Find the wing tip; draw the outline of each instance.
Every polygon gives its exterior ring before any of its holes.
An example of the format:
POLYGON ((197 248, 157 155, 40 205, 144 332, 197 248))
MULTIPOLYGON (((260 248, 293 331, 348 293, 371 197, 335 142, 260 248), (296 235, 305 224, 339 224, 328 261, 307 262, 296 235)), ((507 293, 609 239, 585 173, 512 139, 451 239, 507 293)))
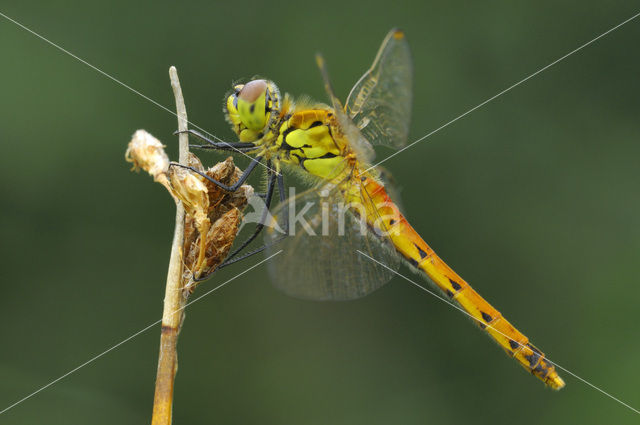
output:
POLYGON ((394 28, 391 32, 394 39, 399 40, 403 39, 405 38, 405 34, 403 30, 398 28, 394 28))

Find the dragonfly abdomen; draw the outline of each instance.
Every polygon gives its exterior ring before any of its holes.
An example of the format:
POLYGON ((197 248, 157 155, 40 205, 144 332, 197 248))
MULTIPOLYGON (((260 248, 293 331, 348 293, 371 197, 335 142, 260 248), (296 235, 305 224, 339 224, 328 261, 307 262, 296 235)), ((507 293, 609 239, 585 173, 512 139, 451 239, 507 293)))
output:
POLYGON ((367 193, 376 211, 367 212, 367 216, 371 226, 380 230, 384 229, 396 250, 411 266, 421 272, 443 292, 449 300, 454 301, 466 312, 470 315, 479 326, 483 330, 525 369, 554 389, 560 389, 566 384, 558 375, 552 363, 547 360, 542 352, 530 343, 528 338, 519 331, 438 256, 411 226, 389 197, 381 184, 367 176, 362 182, 362 187, 367 193))

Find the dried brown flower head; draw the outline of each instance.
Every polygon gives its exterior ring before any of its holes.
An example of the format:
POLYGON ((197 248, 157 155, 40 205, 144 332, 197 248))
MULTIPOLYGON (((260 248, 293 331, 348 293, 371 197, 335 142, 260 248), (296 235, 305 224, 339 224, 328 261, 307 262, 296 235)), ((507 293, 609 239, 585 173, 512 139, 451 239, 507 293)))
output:
MULTIPOLYGON (((154 180, 164 185, 175 200, 182 202, 186 212, 185 219, 183 254, 183 288, 190 292, 196 287, 194 279, 210 274, 224 261, 236 237, 242 218, 242 211, 247 203, 247 198, 253 194, 253 187, 244 185, 232 193, 220 189, 217 185, 191 170, 176 166, 171 166, 162 144, 156 139, 144 130, 138 130, 134 135, 125 154, 125 159, 134 164, 134 169, 143 169, 153 176, 154 180)), ((231 157, 206 170, 195 155, 189 154, 189 165, 210 177, 226 185, 231 185, 238 181, 241 171, 235 166, 231 157)))
POLYGON ((157 139, 149 133, 144 130, 137 130, 128 145, 125 155, 125 161, 133 163, 133 170, 142 169, 146 171, 153 177, 155 181, 160 183, 167 187, 170 191, 166 174, 169 168, 169 159, 164 150, 164 145, 157 139))
MULTIPOLYGON (((193 191, 189 200, 192 204, 192 212, 187 215, 185 223, 184 256, 184 262, 185 266, 183 278, 187 279, 191 276, 199 277, 208 275, 224 260, 232 245, 242 219, 241 212, 247 204, 247 198, 253 194, 253 187, 244 184, 235 192, 226 192, 210 181, 201 176, 183 168, 171 167, 169 173, 172 186, 179 175, 183 175, 182 171, 187 171, 191 177, 199 180, 200 184, 191 183, 193 191), (199 199, 204 200, 197 204, 193 203, 191 199, 199 199)), ((204 172, 208 176, 226 185, 232 185, 239 179, 241 172, 234 164, 231 157, 206 170, 203 169, 201 164, 197 157, 190 155, 189 165, 204 172)), ((192 282, 187 285, 187 289, 191 290, 194 286, 192 282)))

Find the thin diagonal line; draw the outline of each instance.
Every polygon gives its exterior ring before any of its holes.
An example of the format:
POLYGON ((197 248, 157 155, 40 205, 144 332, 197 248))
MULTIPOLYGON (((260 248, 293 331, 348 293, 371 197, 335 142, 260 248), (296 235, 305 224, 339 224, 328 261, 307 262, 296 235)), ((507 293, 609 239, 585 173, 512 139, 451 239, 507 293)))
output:
POLYGON ((441 130, 497 98, 546 70, 554 65, 570 56, 624 25, 627 23, 640 16, 640 12, 631 17, 573 50, 542 68, 514 84, 467 111, 425 135, 408 145, 388 156, 366 170, 367 172, 402 152, 441 130))
MULTIPOLYGON (((432 295, 447 304, 460 311, 474 320, 497 332, 507 338, 510 337, 489 324, 484 323, 466 311, 434 292, 422 286, 379 261, 371 257, 365 253, 359 250, 355 250, 360 254, 374 262, 380 265, 409 282, 418 288, 432 295)), ((617 398, 593 384, 558 364, 550 359, 545 354, 545 359, 557 367, 568 373, 594 389, 598 391, 631 410, 640 415, 640 411, 617 398)), ((518 345, 523 346, 520 342, 515 341, 518 345)))
MULTIPOLYGON (((73 369, 35 391, 0 411, 0 415, 4 413, 23 402, 75 372, 91 363, 113 350, 160 323, 163 321, 161 319, 154 322, 123 340, 106 350, 95 356, 73 369)), ((241 276, 282 252, 281 250, 264 259, 258 263, 250 267, 221 284, 206 292, 202 295, 189 302, 179 309, 175 310, 172 314, 175 314, 192 304, 206 296, 221 288, 230 282, 241 276)))
MULTIPOLYGON (((24 25, 1 12, 0 15, 1 16, 44 41, 54 47, 84 64, 106 77, 162 109, 177 117, 175 112, 147 96, 95 66, 79 57, 24 25)), ((190 121, 187 121, 187 123, 222 143, 228 143, 215 135, 203 129, 190 121)), ((248 158, 253 159, 252 157, 234 147, 229 145, 230 148, 243 155, 248 158)), ((259 164, 277 174, 277 172, 264 164, 259 164)))

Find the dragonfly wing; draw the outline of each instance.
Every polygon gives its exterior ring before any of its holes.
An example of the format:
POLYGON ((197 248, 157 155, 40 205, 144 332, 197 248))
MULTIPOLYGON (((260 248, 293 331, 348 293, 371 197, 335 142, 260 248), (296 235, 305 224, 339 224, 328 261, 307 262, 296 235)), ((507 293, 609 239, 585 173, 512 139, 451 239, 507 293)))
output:
POLYGON ((317 65, 321 73, 326 92, 330 99, 332 107, 336 110, 342 111, 343 107, 341 101, 335 96, 330 80, 328 72, 324 58, 321 53, 317 53, 315 57, 317 65))
POLYGON ((333 91, 325 61, 321 54, 316 54, 316 61, 321 73, 326 91, 331 101, 333 109, 342 131, 349 142, 349 144, 356 154, 360 161, 364 163, 371 163, 375 156, 375 152, 372 146, 362 135, 358 129, 344 111, 341 101, 335 95, 333 91))
POLYGON ((386 36, 371 67, 360 79, 352 89, 347 99, 345 109, 348 116, 355 124, 367 140, 375 145, 384 145, 396 148, 400 148, 406 144, 410 121, 412 97, 412 81, 413 77, 412 62, 409 47, 402 31, 394 29, 386 36))
POLYGON ((272 278, 276 287, 292 297, 316 300, 346 300, 360 298, 378 289, 393 277, 392 271, 371 261, 357 252, 359 250, 374 258, 378 259, 395 271, 399 265, 399 259, 393 251, 388 239, 377 236, 368 230, 366 225, 361 226, 359 218, 340 202, 339 191, 325 187, 311 189, 279 205, 273 212, 282 224, 283 214, 289 214, 289 234, 281 240, 282 235, 270 228, 266 232, 267 245, 272 244, 268 251, 275 252, 282 249, 282 253, 275 258, 269 265, 272 278))

